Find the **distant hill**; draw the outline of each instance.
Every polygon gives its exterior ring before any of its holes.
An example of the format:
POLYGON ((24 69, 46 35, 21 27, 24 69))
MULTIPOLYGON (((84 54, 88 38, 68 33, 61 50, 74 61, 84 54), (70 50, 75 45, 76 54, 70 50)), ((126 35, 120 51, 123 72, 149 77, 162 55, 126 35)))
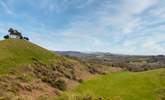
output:
POLYGON ((54 51, 57 53, 61 55, 67 55, 77 57, 84 57, 89 56, 89 54, 75 51, 54 51))
POLYGON ((72 51, 66 51, 68 52, 63 51, 59 51, 55 53, 60 53, 58 54, 63 55, 77 58, 83 61, 91 64, 104 65, 114 67, 118 67, 131 71, 143 71, 153 69, 160 68, 164 68, 165 66, 165 56, 163 55, 159 55, 155 56, 151 55, 146 56, 142 55, 127 55, 117 54, 109 53, 99 52, 91 53, 87 53, 72 51))
POLYGON ((86 58, 84 57, 89 58, 87 57, 96 58, 107 58, 114 57, 112 58, 119 57, 128 58, 131 57, 129 58, 134 57, 144 57, 142 58, 146 57, 150 58, 148 57, 158 57, 165 58, 165 55, 131 55, 117 54, 105 52, 92 52, 88 53, 84 52, 72 51, 54 51, 57 53, 61 55, 66 55, 76 57, 82 57, 86 58))
POLYGON ((94 52, 88 53, 84 52, 72 51, 54 51, 57 53, 61 55, 66 55, 75 57, 88 58, 100 58, 108 56, 110 57, 113 56, 125 56, 127 55, 122 55, 109 53, 99 52, 94 52))

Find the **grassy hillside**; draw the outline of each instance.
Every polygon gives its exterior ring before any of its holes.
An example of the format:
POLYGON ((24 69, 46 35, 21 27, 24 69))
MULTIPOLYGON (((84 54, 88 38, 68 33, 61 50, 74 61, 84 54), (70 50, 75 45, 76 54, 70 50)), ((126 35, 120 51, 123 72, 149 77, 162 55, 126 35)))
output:
POLYGON ((19 39, 8 39, 6 40, 0 41, 0 99, 5 100, 51 100, 51 96, 53 99, 54 97, 55 96, 61 93, 60 92, 70 88, 77 84, 79 84, 83 80, 91 75, 90 71, 89 73, 89 68, 79 61, 69 58, 65 57, 55 54, 52 52, 34 44, 28 41, 19 39))
POLYGON ((39 60, 40 62, 48 64, 52 62, 51 60, 55 58, 56 58, 57 61, 60 57, 52 53, 47 50, 25 40, 11 39, 6 40, 0 41, 0 73, 4 73, 5 72, 11 68, 13 68, 26 65, 30 64, 34 62, 34 60, 39 60))
POLYGON ((67 93, 63 96, 60 98, 67 100, 76 100, 75 98, 79 97, 81 98, 83 96, 89 99, 90 97, 91 96, 95 98, 107 98, 104 100, 106 100, 109 98, 111 100, 165 100, 163 99, 157 99, 162 97, 161 96, 165 95, 165 93, 161 93, 161 91, 165 91, 162 89, 165 89, 165 69, 157 69, 159 70, 155 70, 143 72, 124 72, 114 73, 107 75, 101 76, 97 78, 92 80, 86 81, 71 92, 67 93))

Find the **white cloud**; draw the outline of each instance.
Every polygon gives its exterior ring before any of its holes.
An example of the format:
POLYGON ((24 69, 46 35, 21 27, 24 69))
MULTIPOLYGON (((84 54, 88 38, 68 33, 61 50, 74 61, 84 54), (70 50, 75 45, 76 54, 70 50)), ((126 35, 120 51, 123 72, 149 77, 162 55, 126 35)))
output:
POLYGON ((95 1, 97 0, 84 0, 85 2, 77 6, 77 8, 83 8, 90 5, 91 4, 95 1))
POLYGON ((151 16, 159 17, 160 18, 164 19, 165 17, 165 4, 163 5, 161 5, 155 8, 156 9, 151 9, 149 13, 151 16))
MULTIPOLYGON (((142 16, 138 16, 141 14, 152 7, 153 5, 157 4, 158 0, 145 0, 141 1, 139 0, 135 0, 129 1, 131 0, 126 0, 114 5, 111 1, 103 1, 101 6, 100 6, 92 12, 89 12, 89 14, 81 16, 77 16, 69 25, 67 29, 64 30, 60 33, 67 37, 71 38, 70 42, 73 39, 77 38, 85 42, 89 42, 89 39, 93 41, 93 42, 88 43, 88 45, 92 46, 90 47, 101 48, 100 50, 105 51, 112 51, 121 53, 144 54, 146 53, 146 51, 151 54, 153 53, 153 52, 157 54, 160 53, 157 51, 162 51, 163 46, 162 48, 159 43, 159 39, 162 40, 161 37, 157 37, 157 41, 154 41, 155 34, 152 38, 154 40, 149 39, 152 37, 144 36, 146 37, 138 37, 143 35, 144 34, 148 34, 141 31, 138 33, 134 33, 137 31, 144 28, 146 24, 150 23, 143 19, 142 16), (110 37, 112 36, 111 40, 105 41, 102 40, 102 38, 110 37), (123 41, 123 43, 121 44, 112 44, 115 43, 120 42, 123 41), (153 48, 154 49, 147 50, 146 48, 149 47, 153 48), (113 30, 115 31, 111 31, 111 29, 113 30), (115 30, 113 29, 116 28, 115 30), (142 49, 144 50, 139 50, 142 49)), ((159 52, 162 53, 164 52, 159 52)))
POLYGON ((133 31, 134 31, 142 26, 142 21, 141 16, 137 16, 142 13, 156 3, 156 0, 142 0, 144 1, 138 0, 125 0, 122 2, 123 3, 116 6, 121 8, 117 8, 117 14, 113 15, 109 17, 111 23, 112 22, 117 28, 118 26, 121 30, 121 34, 124 33, 122 34, 126 33, 129 33, 133 31))
POLYGON ((90 5, 91 4, 96 0, 82 0, 84 1, 80 0, 75 0, 77 1, 73 0, 39 0, 40 3, 39 4, 44 11, 47 12, 51 13, 54 12, 59 13, 64 11, 68 9, 69 8, 83 8, 90 5))
MULTIPOLYGON (((31 16, 23 17, 21 13, 17 18, 26 18, 27 22, 32 22, 29 26, 24 27, 24 32, 31 31, 29 36, 32 37, 32 41, 50 49, 63 50, 100 51, 106 51, 118 53, 133 54, 156 54, 165 53, 164 42, 165 38, 164 33, 164 24, 159 24, 163 22, 164 14, 164 10, 165 10, 164 6, 158 6, 163 4, 165 2, 158 2, 162 0, 100 0, 68 0, 38 0, 39 3, 37 7, 44 12, 47 12, 46 15, 52 14, 54 17, 58 12, 58 16, 62 12, 68 11, 74 8, 76 11, 83 10, 84 12, 77 15, 72 12, 66 12, 69 13, 73 13, 73 15, 68 22, 60 21, 65 23, 65 28, 59 29, 57 32, 54 28, 49 30, 47 27, 48 25, 43 23, 39 21, 34 18, 36 16, 31 16), (92 5, 96 3, 98 5, 92 5)), ((7 5, 1 4, 6 10, 10 10, 7 5)), ((26 0, 34 5, 36 1, 32 0, 26 0)))
POLYGON ((102 1, 102 5, 93 11, 88 14, 83 16, 79 16, 73 20, 74 21, 70 23, 68 27, 69 30, 65 29, 64 32, 66 31, 67 34, 71 32, 72 33, 74 33, 74 35, 80 34, 81 35, 91 35, 92 33, 92 37, 95 34, 110 34, 111 28, 111 27, 115 28, 114 27, 119 31, 114 33, 126 34, 136 30, 142 27, 143 21, 140 17, 137 17, 134 15, 142 13, 145 10, 154 4, 155 0, 144 0, 143 2, 139 0, 135 0, 131 1, 130 0, 126 0, 114 6, 111 1, 102 1), (130 9, 131 8, 133 9, 130 9), (115 11, 117 12, 114 12, 115 11), (111 13, 112 12, 114 13, 111 13))
POLYGON ((11 15, 14 15, 14 13, 9 7, 3 0, 1 0, 0 3, 1 7, 2 5, 3 7, 6 12, 7 13, 11 15))

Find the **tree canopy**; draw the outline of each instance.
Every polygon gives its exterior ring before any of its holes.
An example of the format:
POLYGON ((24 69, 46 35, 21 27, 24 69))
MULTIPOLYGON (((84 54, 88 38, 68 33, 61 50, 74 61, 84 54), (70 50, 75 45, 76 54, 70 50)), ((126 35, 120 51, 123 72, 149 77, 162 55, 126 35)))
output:
POLYGON ((21 39, 29 40, 29 38, 27 37, 23 37, 22 33, 12 28, 9 28, 8 32, 9 34, 4 36, 4 39, 14 38, 21 39), (14 36, 16 37, 13 37, 14 36))
POLYGON ((15 35, 21 37, 22 37, 22 33, 18 32, 18 31, 11 28, 8 30, 8 31, 10 35, 15 35))

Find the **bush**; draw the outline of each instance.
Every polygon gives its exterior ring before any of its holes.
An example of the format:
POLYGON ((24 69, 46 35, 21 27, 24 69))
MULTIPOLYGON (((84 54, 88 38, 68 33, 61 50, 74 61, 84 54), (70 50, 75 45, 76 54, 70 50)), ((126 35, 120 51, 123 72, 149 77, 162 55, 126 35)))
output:
POLYGON ((23 39, 28 40, 30 39, 27 37, 23 37, 23 39))
POLYGON ((9 39, 9 35, 5 35, 4 38, 5 39, 9 39))
POLYGON ((63 91, 66 90, 66 84, 64 80, 59 79, 59 81, 58 79, 55 83, 55 86, 59 89, 63 91))
POLYGON ((79 83, 83 83, 83 79, 79 79, 77 80, 79 83))

